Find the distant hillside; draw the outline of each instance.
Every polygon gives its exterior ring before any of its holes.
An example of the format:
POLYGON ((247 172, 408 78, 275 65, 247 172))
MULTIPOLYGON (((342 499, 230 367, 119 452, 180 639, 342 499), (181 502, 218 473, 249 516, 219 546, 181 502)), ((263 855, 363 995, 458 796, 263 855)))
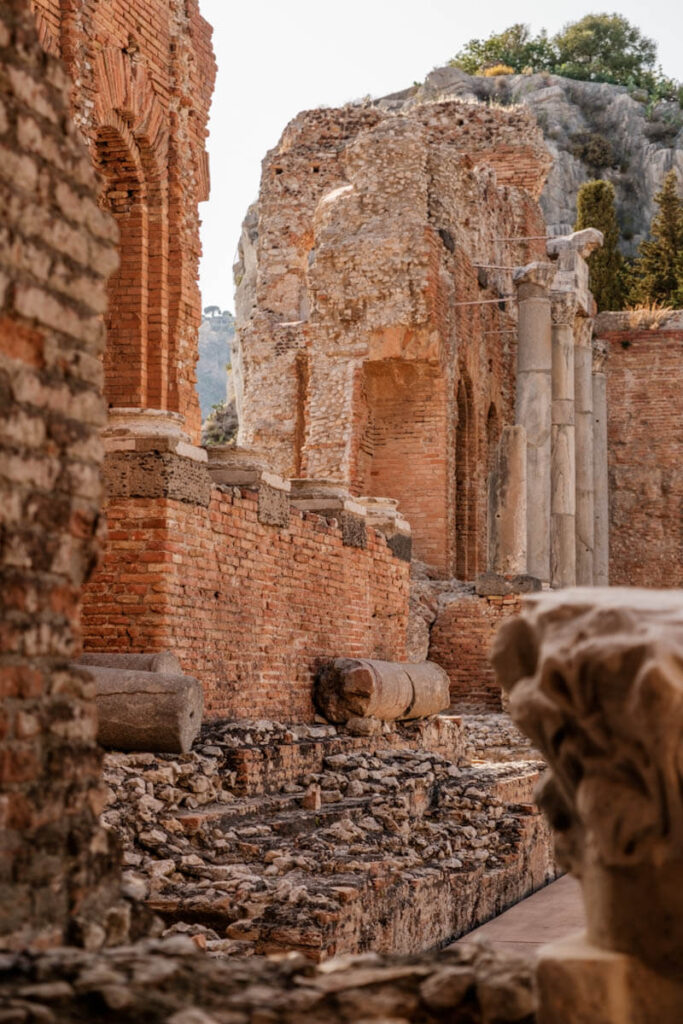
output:
POLYGON ((655 208, 653 198, 667 172, 675 167, 683 182, 683 111, 677 100, 651 103, 646 94, 621 86, 570 79, 548 73, 503 75, 491 77, 472 76, 452 66, 435 69, 421 85, 375 101, 383 109, 397 110, 426 102, 454 98, 505 105, 522 104, 532 109, 555 161, 540 202, 551 234, 563 234, 572 231, 576 215, 576 196, 581 183, 594 178, 605 178, 615 186, 623 254, 632 255, 647 234, 655 208))
POLYGON ((230 363, 231 351, 235 328, 234 317, 229 311, 203 317, 199 333, 199 358, 196 370, 197 376, 197 389, 199 397, 202 419, 205 420, 214 406, 226 400, 228 375, 226 367, 230 363))

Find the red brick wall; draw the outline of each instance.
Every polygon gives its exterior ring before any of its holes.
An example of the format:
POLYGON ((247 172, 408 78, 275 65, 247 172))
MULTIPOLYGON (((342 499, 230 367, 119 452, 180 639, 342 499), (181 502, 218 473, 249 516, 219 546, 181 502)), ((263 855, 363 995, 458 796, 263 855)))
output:
POLYGON ((63 58, 72 79, 71 105, 75 122, 85 137, 103 184, 101 203, 113 213, 121 228, 121 268, 110 282, 105 361, 105 396, 110 406, 167 409, 184 413, 189 431, 198 438, 199 420, 195 372, 201 304, 196 282, 200 252, 198 203, 208 197, 208 167, 205 149, 206 126, 215 73, 210 27, 201 17, 197 0, 110 0, 105 4, 94 0, 31 0, 44 47, 63 58))
POLYGON ((213 489, 209 508, 168 499, 111 499, 107 506, 109 537, 104 563, 86 591, 83 626, 87 649, 128 650, 171 649, 178 655, 185 671, 200 678, 205 689, 209 716, 268 717, 289 721, 312 719, 312 680, 319 659, 341 656, 366 656, 392 660, 404 658, 408 594, 408 564, 395 559, 382 536, 369 529, 367 550, 343 545, 341 530, 312 514, 293 512, 287 529, 260 524, 256 492, 213 489))
POLYGON ((442 666, 450 677, 452 706, 457 710, 479 710, 498 711, 502 709, 501 693, 488 659, 494 637, 500 624, 505 618, 519 613, 522 604, 518 595, 481 597, 472 594, 450 602, 440 610, 431 632, 429 658, 442 666))
POLYGON ((92 917, 105 924, 104 910, 118 878, 108 840, 97 822, 103 799, 99 789, 100 754, 97 744, 93 685, 68 667, 79 645, 77 621, 80 586, 96 558, 100 500, 100 447, 96 432, 104 419, 99 358, 104 344, 101 315, 106 299, 106 276, 116 265, 114 224, 97 207, 95 178, 86 151, 69 125, 67 77, 58 62, 41 50, 28 2, 9 0, 0 5, 0 423, 0 921, 0 948, 16 948, 35 943, 43 947, 74 940, 92 917))
POLYGON ((445 382, 438 366, 420 363, 406 363, 395 361, 367 363, 363 368, 367 421, 360 444, 359 467, 363 470, 357 489, 363 494, 389 496, 398 500, 401 512, 410 522, 413 534, 413 552, 415 557, 446 572, 449 568, 452 540, 448 525, 449 479, 447 398, 445 382))
POLYGON ((607 366, 609 478, 610 486, 610 584, 648 587, 674 587, 683 585, 683 470, 682 466, 683 410, 681 387, 683 363, 683 317, 679 314, 673 324, 654 330, 628 328, 627 314, 603 314, 598 319, 597 335, 609 344, 607 366))

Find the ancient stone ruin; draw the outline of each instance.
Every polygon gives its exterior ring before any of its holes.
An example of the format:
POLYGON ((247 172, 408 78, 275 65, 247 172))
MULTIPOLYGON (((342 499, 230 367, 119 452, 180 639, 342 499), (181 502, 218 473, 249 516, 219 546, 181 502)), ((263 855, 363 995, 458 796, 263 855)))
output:
POLYGON ((551 161, 529 114, 451 99, 396 111, 367 104, 301 114, 266 159, 258 204, 247 214, 239 264, 235 372, 240 418, 239 446, 202 449, 194 377, 200 309, 197 287, 198 203, 209 194, 205 136, 214 69, 209 30, 195 0, 145 4, 8 0, 0 9, 0 792, 0 1021, 141 1021, 170 1024, 262 1024, 280 1021, 632 1022, 680 1019, 682 1005, 676 872, 679 866, 681 625, 676 593, 595 588, 594 584, 680 584, 680 481, 670 420, 682 333, 677 317, 656 334, 614 313, 595 318, 585 258, 602 240, 595 230, 548 239, 538 201, 551 161), (589 910, 587 936, 544 950, 537 963, 458 939, 552 880, 565 868, 581 877, 589 910))

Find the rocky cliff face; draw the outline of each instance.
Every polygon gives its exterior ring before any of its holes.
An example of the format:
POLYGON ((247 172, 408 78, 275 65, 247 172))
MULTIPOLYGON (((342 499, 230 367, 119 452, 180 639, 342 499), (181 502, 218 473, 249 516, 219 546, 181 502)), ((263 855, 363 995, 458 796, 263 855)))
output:
POLYGON ((676 101, 649 105, 645 93, 630 94, 625 87, 572 80, 545 73, 488 78, 471 76, 454 67, 435 68, 422 85, 376 101, 380 108, 394 111, 452 97, 505 106, 520 104, 528 108, 538 121, 554 161, 540 202, 551 234, 564 234, 574 229, 577 190, 584 181, 600 177, 611 181, 615 186, 623 252, 631 255, 646 235, 655 209, 653 198, 667 172, 675 167, 683 181, 683 111, 676 101))
POLYGON ((219 315, 203 317, 199 333, 199 358, 196 369, 198 390, 202 419, 205 420, 214 406, 226 400, 226 393, 229 389, 229 372, 227 368, 230 362, 232 345, 234 337, 235 323, 231 313, 225 311, 219 315))

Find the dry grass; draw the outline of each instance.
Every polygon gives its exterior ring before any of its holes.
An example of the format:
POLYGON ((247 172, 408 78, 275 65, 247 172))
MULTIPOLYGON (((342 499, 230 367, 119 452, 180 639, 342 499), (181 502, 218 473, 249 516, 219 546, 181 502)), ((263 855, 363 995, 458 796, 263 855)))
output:
POLYGON ((654 301, 650 303, 643 303, 632 307, 628 307, 626 311, 628 315, 629 325, 632 329, 642 329, 657 330, 668 321, 675 311, 672 307, 654 301))

